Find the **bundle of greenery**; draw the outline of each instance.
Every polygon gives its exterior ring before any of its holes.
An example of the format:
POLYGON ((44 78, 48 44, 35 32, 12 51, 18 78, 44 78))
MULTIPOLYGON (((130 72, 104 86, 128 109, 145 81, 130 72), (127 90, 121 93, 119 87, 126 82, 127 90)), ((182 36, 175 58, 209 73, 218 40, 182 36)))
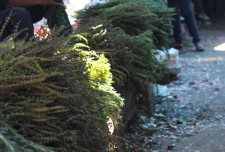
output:
POLYGON ((8 125, 16 130, 21 135, 27 139, 56 151, 63 152, 85 152, 92 151, 101 152, 109 149, 109 143, 114 141, 110 135, 107 124, 108 117, 112 118, 115 123, 120 119, 120 108, 123 103, 122 99, 116 94, 108 91, 113 88, 103 89, 96 87, 96 83, 102 84, 102 88, 107 87, 104 83, 105 78, 110 80, 109 65, 106 63, 106 68, 102 68, 102 71, 96 73, 92 68, 89 73, 88 66, 101 65, 108 62, 103 56, 96 60, 92 60, 97 63, 87 62, 85 55, 80 49, 70 49, 64 43, 64 38, 58 36, 61 31, 53 31, 50 37, 41 41, 36 41, 31 44, 25 44, 15 43, 13 49, 10 43, 5 46, 1 45, 2 52, 0 56, 0 105, 1 109, 0 114, 0 119, 5 121, 8 125), (97 83, 91 82, 96 80, 97 83))
POLYGON ((4 122, 0 121, 0 150, 3 152, 53 152, 53 151, 46 148, 28 140, 24 139, 21 135, 17 134, 15 130, 14 130, 6 124, 4 122))
POLYGON ((49 6, 47 10, 48 10, 47 13, 46 17, 47 19, 47 23, 50 29, 53 29, 54 27, 67 26, 68 26, 68 24, 64 16, 65 6, 49 6))
MULTIPOLYGON (((105 4, 100 4, 79 12, 78 20, 80 18, 80 23, 76 32, 83 33, 82 35, 88 38, 90 48, 99 53, 104 53, 109 60, 112 67, 113 78, 115 82, 114 86, 118 89, 132 85, 139 91, 143 92, 146 86, 146 82, 156 82, 160 77, 160 69, 164 66, 156 60, 155 55, 158 53, 154 50, 164 47, 168 47, 170 40, 169 35, 171 32, 171 19, 173 10, 169 9, 164 2, 164 0, 112 0, 105 4)), ((72 38, 69 44, 73 44, 72 38)))

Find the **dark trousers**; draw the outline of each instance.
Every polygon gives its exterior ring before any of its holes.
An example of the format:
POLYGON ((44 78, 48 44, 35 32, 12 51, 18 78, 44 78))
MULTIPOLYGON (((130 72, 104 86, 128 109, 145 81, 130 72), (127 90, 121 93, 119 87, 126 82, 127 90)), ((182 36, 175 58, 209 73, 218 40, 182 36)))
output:
POLYGON ((187 25, 189 32, 193 39, 193 43, 195 43, 200 42, 200 38, 196 21, 195 17, 193 13, 193 11, 191 7, 191 3, 190 0, 168 0, 168 6, 174 8, 175 8, 176 15, 174 17, 173 26, 174 38, 176 43, 182 43, 182 33, 181 29, 180 14, 185 18, 185 22, 187 25))
MULTIPOLYGON (((33 24, 39 21, 45 16, 47 11, 46 7, 42 6, 35 6, 26 8, 22 7, 14 7, 1 10, 0 11, 0 41, 2 41, 10 36, 15 33, 19 34, 17 35, 16 36, 16 40, 21 40, 25 39, 25 41, 29 41, 32 36, 33 38, 34 34, 34 29, 33 24)), ((68 17, 65 11, 64 14, 64 15, 67 21, 68 21, 68 25, 70 25, 68 17)))
POLYGON ((201 0, 192 0, 193 4, 194 2, 194 7, 197 14, 203 13, 204 11, 203 1, 201 0))

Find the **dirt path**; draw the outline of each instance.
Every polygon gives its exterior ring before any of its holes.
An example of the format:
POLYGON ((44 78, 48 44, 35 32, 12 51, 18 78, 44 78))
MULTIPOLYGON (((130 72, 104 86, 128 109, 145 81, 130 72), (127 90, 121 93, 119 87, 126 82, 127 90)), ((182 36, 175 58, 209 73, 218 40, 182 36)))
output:
POLYGON ((181 71, 178 76, 179 79, 161 87, 168 89, 161 89, 168 93, 164 96, 156 96, 153 101, 154 105, 154 110, 151 116, 149 115, 148 110, 142 107, 137 113, 134 120, 129 126, 129 130, 124 138, 131 142, 125 143, 126 152, 197 152, 225 152, 225 21, 218 21, 209 26, 200 26, 202 41, 206 48, 205 52, 196 52, 188 36, 185 42, 186 46, 183 51, 180 52, 181 71), (223 51, 217 51, 213 48, 224 43, 223 51))
POLYGON ((185 48, 181 55, 182 70, 180 74, 180 79, 185 79, 186 85, 178 86, 174 86, 169 89, 174 93, 178 95, 178 99, 184 104, 199 104, 208 108, 208 110, 211 110, 213 114, 210 119, 203 120, 201 124, 203 128, 200 133, 187 137, 183 137, 180 141, 175 143, 175 147, 172 151, 179 152, 225 152, 225 46, 223 51, 215 51, 214 47, 219 45, 225 42, 225 23, 221 21, 213 24, 213 25, 205 27, 201 27, 201 30, 200 30, 203 43, 206 47, 206 51, 202 53, 195 52, 193 47, 189 47, 185 48))

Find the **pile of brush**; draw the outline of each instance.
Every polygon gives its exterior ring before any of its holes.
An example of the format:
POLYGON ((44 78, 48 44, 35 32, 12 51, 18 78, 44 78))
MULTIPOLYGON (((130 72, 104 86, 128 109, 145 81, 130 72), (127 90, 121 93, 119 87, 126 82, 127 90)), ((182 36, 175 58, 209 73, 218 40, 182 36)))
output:
MULTIPOLYGON (((80 55, 80 51, 71 50, 64 44, 64 40, 52 31, 51 38, 34 42, 30 45, 25 46, 16 42, 13 50, 9 43, 6 47, 0 49, 4 50, 0 55, 0 105, 1 109, 0 114, 0 119, 7 123, 11 127, 15 129, 20 135, 27 139, 56 151, 64 152, 73 151, 79 152, 88 151, 105 151, 108 147, 110 138, 107 123, 107 118, 104 109, 94 108, 99 105, 105 108, 104 104, 110 101, 107 96, 113 97, 113 95, 93 87, 84 60, 80 55)), ((111 111, 115 111, 111 106, 111 111)))
POLYGON ((169 35, 171 32, 171 19, 173 10, 169 9, 164 2, 164 0, 112 0, 107 3, 97 5, 85 10, 80 11, 79 14, 78 19, 80 19, 80 23, 77 31, 88 38, 90 47, 100 53, 104 53, 109 60, 112 66, 112 71, 114 78, 116 88, 120 88, 120 87, 133 84, 139 90, 143 91, 147 82, 155 82, 160 76, 160 69, 164 66, 158 62, 155 57, 156 53, 154 50, 168 47, 170 40, 169 35))

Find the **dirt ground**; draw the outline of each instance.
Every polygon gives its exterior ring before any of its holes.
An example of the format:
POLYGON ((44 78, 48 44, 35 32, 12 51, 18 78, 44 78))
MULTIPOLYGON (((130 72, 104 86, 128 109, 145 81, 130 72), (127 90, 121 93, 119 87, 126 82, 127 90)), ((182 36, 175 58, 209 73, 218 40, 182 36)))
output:
POLYGON ((186 35, 184 40, 185 48, 180 51, 180 57, 181 71, 178 75, 178 79, 162 87, 166 89, 166 95, 164 96, 155 97, 153 101, 155 105, 153 114, 150 116, 146 113, 146 109, 142 109, 137 112, 133 123, 129 126, 129 130, 125 137, 130 142, 126 142, 126 152, 225 152, 225 19, 221 19, 219 20, 213 21, 211 25, 207 25, 203 24, 199 25, 200 33, 205 48, 205 52, 196 52, 191 40, 190 36, 186 35), (223 47, 219 46, 224 43, 223 47))
POLYGON ((213 21, 212 25, 200 25, 200 32, 203 44, 205 45, 206 50, 200 53, 195 51, 193 45, 187 45, 181 53, 180 60, 182 65, 182 69, 179 77, 187 82, 186 85, 179 86, 175 86, 171 87, 171 91, 178 95, 178 97, 183 104, 188 104, 190 103, 194 105, 196 104, 204 106, 213 113, 209 119, 205 119, 201 122, 202 128, 201 132, 197 134, 194 134, 188 137, 184 137, 179 141, 174 142, 175 146, 171 151, 178 152, 225 152, 225 46, 219 51, 214 49, 219 45, 225 43, 225 19, 221 20, 213 21))

